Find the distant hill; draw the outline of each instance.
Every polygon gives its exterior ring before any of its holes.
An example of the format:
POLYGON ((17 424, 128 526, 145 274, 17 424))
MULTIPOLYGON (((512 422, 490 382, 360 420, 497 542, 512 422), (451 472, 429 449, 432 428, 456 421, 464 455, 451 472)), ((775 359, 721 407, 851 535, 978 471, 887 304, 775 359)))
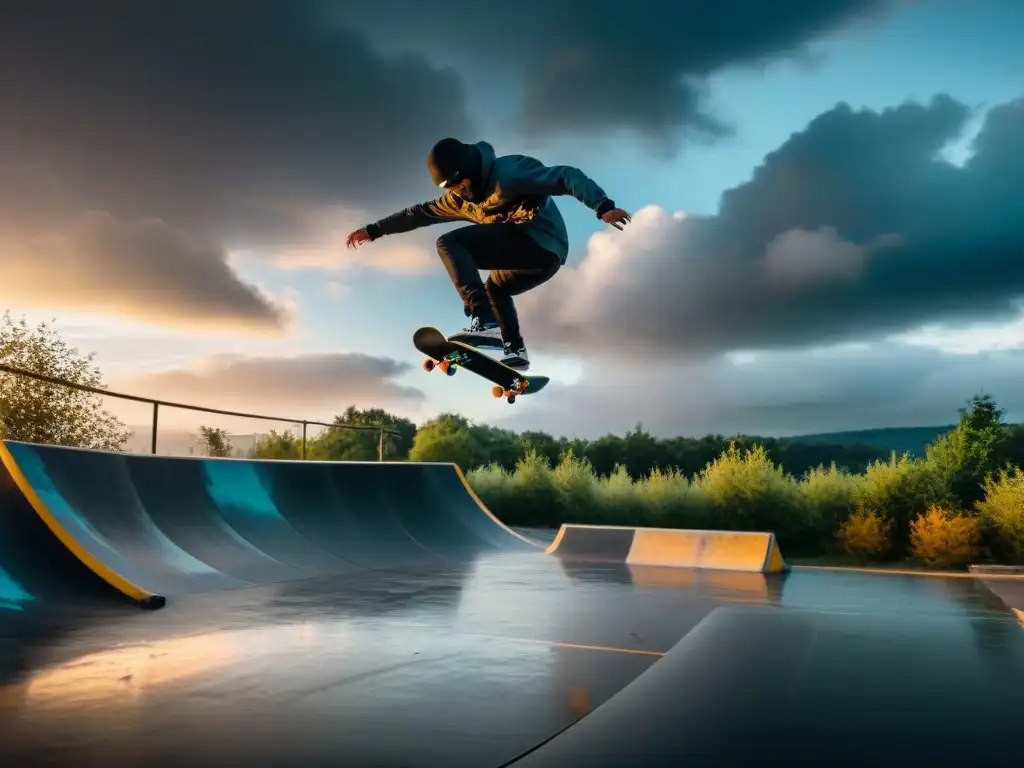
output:
POLYGON ((939 436, 953 429, 955 425, 940 426, 874 429, 802 435, 781 438, 780 442, 791 443, 829 444, 833 445, 850 446, 860 445, 879 449, 886 452, 895 451, 899 455, 907 451, 914 456, 923 456, 925 447, 939 436))

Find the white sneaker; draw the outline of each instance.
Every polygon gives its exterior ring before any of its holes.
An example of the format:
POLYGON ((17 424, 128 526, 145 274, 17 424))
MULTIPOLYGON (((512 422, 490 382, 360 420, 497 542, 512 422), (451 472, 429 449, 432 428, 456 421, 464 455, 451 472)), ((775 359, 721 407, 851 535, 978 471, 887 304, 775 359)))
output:
POLYGON ((513 350, 511 346, 507 343, 503 345, 503 355, 500 362, 511 368, 519 370, 527 370, 530 366, 527 350, 523 347, 517 350, 513 350))
POLYGON ((502 348, 503 344, 500 329, 496 322, 490 323, 485 327, 477 317, 473 317, 470 325, 462 330, 451 335, 449 339, 477 348, 481 347, 502 348))

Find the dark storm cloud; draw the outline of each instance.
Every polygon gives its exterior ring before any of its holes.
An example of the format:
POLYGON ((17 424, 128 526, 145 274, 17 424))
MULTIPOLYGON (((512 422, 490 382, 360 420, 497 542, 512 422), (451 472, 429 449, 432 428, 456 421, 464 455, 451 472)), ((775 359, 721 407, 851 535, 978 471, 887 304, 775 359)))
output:
POLYGON ((156 214, 180 224, 218 228, 231 234, 280 215, 280 204, 356 201, 364 204, 396 199, 399 180, 424 176, 425 151, 441 135, 468 131, 460 80, 454 72, 434 70, 422 57, 382 58, 361 34, 323 22, 319 4, 305 0, 140 3, 121 0, 74 3, 44 1, 6 4, 0 15, 0 98, 5 116, 0 125, 0 166, 43 166, 56 174, 68 190, 120 216, 156 214))
POLYGON ((707 136, 718 136, 729 129, 703 107, 706 78, 728 66, 759 65, 777 58, 803 54, 808 43, 858 20, 874 18, 892 4, 891 0, 790 0, 780 3, 739 0, 635 0, 626 4, 620 0, 520 0, 514 3, 467 4, 461 0, 434 0, 428 4, 399 0, 355 1, 334 6, 334 17, 400 40, 403 44, 476 69, 500 68, 521 74, 525 93, 518 127, 533 135, 555 132, 598 132, 613 128, 634 128, 669 149, 686 130, 707 136))
POLYGON ((622 354, 706 355, 726 349, 775 348, 878 337, 933 323, 1007 319, 1018 315, 1017 300, 1024 295, 1024 242, 1024 100, 993 108, 974 144, 974 156, 961 168, 941 160, 940 150, 959 136, 971 114, 964 105, 944 95, 925 105, 910 103, 878 113, 840 105, 821 115, 766 158, 748 182, 724 193, 716 216, 686 218, 652 208, 639 212, 629 230, 596 235, 579 267, 560 276, 556 287, 528 297, 538 314, 529 323, 529 332, 563 348, 617 349, 622 354))
POLYGON ((0 245, 0 267, 17 271, 25 285, 46 286, 52 277, 60 286, 39 292, 51 305, 104 307, 163 322, 171 315, 223 325, 225 314, 257 330, 280 324, 281 314, 225 265, 225 248, 293 248, 323 236, 308 227, 307 209, 350 204, 364 211, 389 209, 407 181, 426 179, 424 157, 438 136, 469 131, 460 80, 454 73, 433 68, 420 56, 382 58, 361 34, 323 21, 319 4, 305 0, 141 3, 116 0, 76 3, 41 1, 4 4, 0 14, 0 220, 5 242, 0 245), (81 284, 76 295, 67 270, 71 257, 81 284))
POLYGON ((226 252, 214 243, 198 241, 154 218, 126 224, 103 212, 90 212, 63 231, 9 241, 0 233, 0 261, 3 265, 0 298, 22 306, 36 306, 49 309, 58 306, 87 311, 103 311, 180 327, 203 326, 267 334, 279 333, 288 323, 288 312, 254 287, 243 282, 228 264, 226 252))

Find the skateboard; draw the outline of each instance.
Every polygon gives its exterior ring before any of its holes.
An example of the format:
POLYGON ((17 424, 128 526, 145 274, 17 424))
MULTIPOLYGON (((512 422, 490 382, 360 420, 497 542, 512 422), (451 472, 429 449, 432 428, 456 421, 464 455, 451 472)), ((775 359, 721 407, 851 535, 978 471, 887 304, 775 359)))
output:
POLYGON ((424 371, 431 372, 436 367, 450 377, 454 375, 460 366, 495 384, 491 391, 495 398, 505 397, 509 404, 513 404, 518 395, 532 394, 544 388, 551 379, 543 376, 529 376, 505 365, 474 347, 449 339, 437 329, 432 327, 422 327, 415 332, 413 338, 414 347, 429 357, 423 363, 424 371))

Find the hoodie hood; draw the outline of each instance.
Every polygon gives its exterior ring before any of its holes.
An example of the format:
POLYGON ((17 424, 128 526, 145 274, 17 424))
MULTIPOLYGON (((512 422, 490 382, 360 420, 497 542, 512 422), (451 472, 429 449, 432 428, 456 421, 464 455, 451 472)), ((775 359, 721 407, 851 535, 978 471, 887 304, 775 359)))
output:
POLYGON ((460 170, 464 175, 462 181, 449 188, 451 192, 467 202, 477 203, 486 198, 490 191, 496 155, 492 145, 484 141, 469 144, 465 144, 467 158, 464 165, 460 170))
POLYGON ((495 151, 492 145, 485 141, 481 141, 470 145, 479 151, 481 159, 481 163, 480 182, 485 183, 490 178, 496 156, 495 151))

